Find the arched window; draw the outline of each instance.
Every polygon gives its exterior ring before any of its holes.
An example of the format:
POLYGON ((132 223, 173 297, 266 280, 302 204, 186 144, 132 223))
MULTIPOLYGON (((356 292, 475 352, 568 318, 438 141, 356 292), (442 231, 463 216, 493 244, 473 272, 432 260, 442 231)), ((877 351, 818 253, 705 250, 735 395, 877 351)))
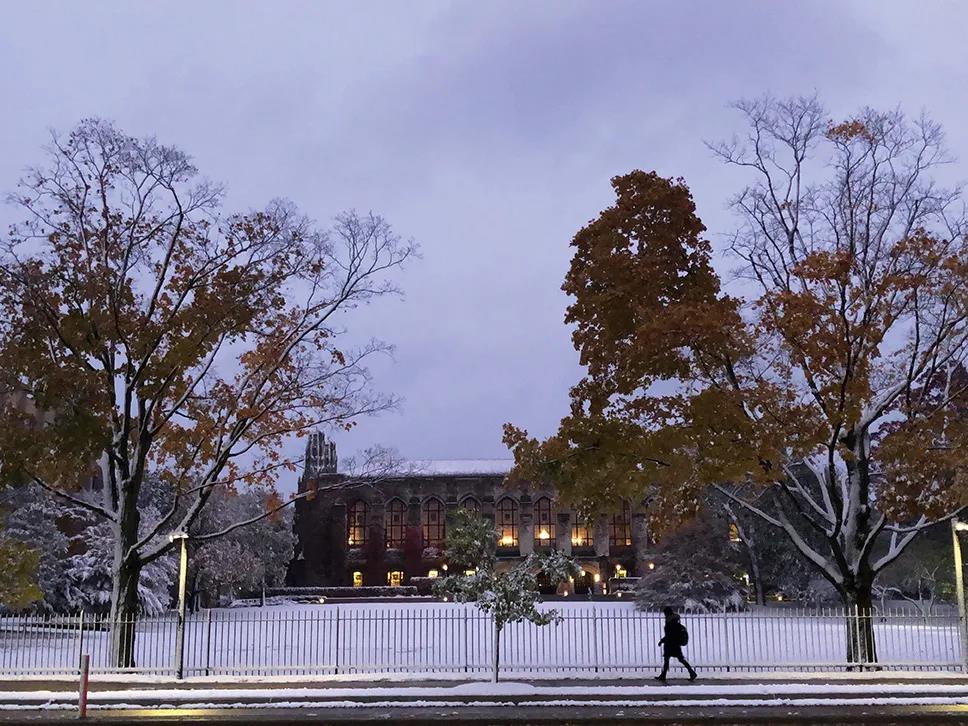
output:
POLYGON ((549 547, 554 545, 556 537, 555 514, 553 510, 551 500, 547 497, 541 497, 534 502, 534 540, 535 547, 549 547))
POLYGON ((424 502, 422 512, 422 519, 423 541, 424 547, 442 547, 445 539, 445 507, 439 499, 431 498, 424 502))
POLYGON ((495 510, 496 518, 496 526, 499 533, 499 547, 514 548, 519 546, 518 535, 518 503, 514 500, 507 497, 499 501, 495 510))
POLYGON ((481 511, 481 504, 475 497, 470 496, 463 499, 460 504, 460 507, 467 510, 475 512, 479 514, 481 511))
POLYGON ((366 545, 367 525, 366 527, 367 507, 365 501, 359 500, 351 505, 348 511, 347 526, 347 542, 349 547, 362 547, 366 545))
POLYGON ((579 512, 573 513, 572 540, 572 546, 578 548, 589 548, 593 546, 593 536, 592 531, 588 525, 588 521, 581 518, 579 512))
POLYGON ((609 530, 609 537, 610 547, 616 547, 631 546, 632 542, 631 537, 631 510, 630 506, 627 502, 623 502, 620 512, 613 514, 610 521, 609 530))
POLYGON ((393 499, 387 504, 385 514, 385 532, 386 548, 403 548, 405 543, 406 523, 406 505, 400 499, 393 499))

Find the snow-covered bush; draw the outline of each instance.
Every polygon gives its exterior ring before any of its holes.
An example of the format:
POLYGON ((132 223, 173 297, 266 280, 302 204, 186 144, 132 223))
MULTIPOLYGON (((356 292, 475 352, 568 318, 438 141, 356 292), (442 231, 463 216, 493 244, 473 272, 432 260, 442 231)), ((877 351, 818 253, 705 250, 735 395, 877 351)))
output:
MULTIPOLYGON (((63 503, 38 487, 25 487, 15 492, 8 492, 8 504, 12 509, 4 536, 24 543, 38 552, 37 583, 43 597, 43 606, 56 612, 107 611, 110 605, 114 556, 114 541, 111 523, 96 521, 80 507, 63 503)), ((145 613, 154 614, 169 608, 177 573, 177 564, 174 556, 166 555, 146 565, 141 572, 138 589, 139 605, 145 613)), ((160 516, 158 506, 151 502, 144 502, 141 535, 147 533, 160 516)))

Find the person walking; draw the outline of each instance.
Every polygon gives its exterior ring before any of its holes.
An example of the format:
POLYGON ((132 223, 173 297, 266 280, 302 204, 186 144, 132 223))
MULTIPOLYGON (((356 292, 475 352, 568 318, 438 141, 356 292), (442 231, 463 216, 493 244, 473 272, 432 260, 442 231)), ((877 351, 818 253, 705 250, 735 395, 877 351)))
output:
POLYGON ((682 652, 682 647, 688 643, 688 631, 681 622, 678 614, 670 607, 664 607, 663 612, 665 617, 664 634, 658 645, 663 647, 663 667, 661 672, 655 680, 665 681, 671 658, 675 658, 686 667, 689 673, 689 681, 697 679, 697 673, 686 660, 682 652))

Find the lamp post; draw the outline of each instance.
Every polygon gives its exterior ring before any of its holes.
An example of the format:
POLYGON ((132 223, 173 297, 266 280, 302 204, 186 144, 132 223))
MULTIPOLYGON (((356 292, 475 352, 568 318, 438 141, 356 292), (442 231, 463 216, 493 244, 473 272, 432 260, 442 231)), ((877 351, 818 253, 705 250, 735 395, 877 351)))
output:
POLYGON ((176 540, 180 540, 180 554, 178 596, 178 615, 176 635, 175 654, 176 677, 182 680, 184 672, 184 645, 186 610, 187 557, 187 548, 188 534, 182 531, 173 533, 168 537, 173 544, 176 540))
POLYGON ((959 619, 959 636, 961 647, 962 658, 968 665, 968 631, 966 631, 966 610, 962 552, 958 533, 962 531, 968 531, 968 523, 962 522, 954 518, 951 523, 956 591, 959 619))

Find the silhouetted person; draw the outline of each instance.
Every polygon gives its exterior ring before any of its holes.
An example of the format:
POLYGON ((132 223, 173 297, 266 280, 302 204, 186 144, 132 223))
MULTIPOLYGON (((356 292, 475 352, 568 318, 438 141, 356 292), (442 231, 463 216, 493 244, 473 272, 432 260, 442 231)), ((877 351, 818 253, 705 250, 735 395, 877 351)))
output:
POLYGON ((664 681, 669 667, 670 658, 675 658, 686 667, 689 673, 689 681, 695 680, 697 676, 696 672, 686 660, 683 655, 681 648, 688 643, 688 633, 684 625, 680 621, 679 615, 675 613, 671 607, 665 607, 663 611, 665 618, 664 635, 657 645, 663 646, 663 667, 661 672, 655 679, 664 681))

